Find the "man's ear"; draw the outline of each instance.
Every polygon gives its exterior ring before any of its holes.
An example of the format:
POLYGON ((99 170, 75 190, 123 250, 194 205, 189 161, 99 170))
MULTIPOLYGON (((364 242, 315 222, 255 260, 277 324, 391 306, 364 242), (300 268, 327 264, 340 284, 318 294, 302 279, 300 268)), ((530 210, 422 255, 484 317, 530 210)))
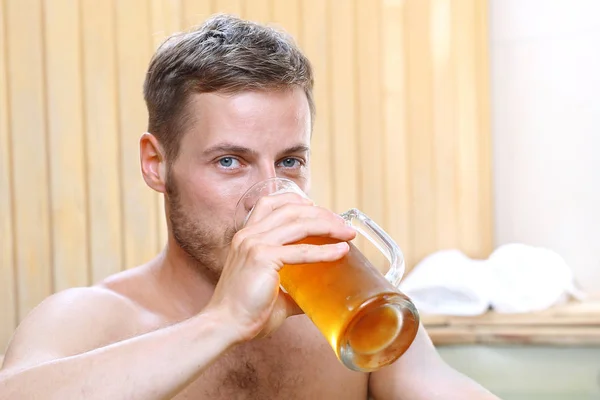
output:
POLYGON ((140 150, 140 157, 141 171, 144 179, 148 186, 160 193, 165 193, 166 171, 166 161, 162 147, 155 136, 150 133, 146 132, 141 137, 139 142, 140 150))

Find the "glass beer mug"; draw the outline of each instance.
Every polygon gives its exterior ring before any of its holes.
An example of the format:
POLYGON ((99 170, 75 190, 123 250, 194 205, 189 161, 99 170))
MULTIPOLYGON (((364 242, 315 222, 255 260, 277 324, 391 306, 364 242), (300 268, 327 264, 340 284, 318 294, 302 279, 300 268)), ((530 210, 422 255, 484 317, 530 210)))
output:
MULTIPOLYGON (((341 363, 351 370, 363 372, 371 372, 393 363, 406 351, 415 338, 419 324, 419 315, 413 303, 397 289, 404 271, 404 262, 402 253, 398 246, 378 225, 357 209, 352 209, 340 215, 358 232, 365 237, 384 254, 391 266, 385 275, 373 266, 353 243, 349 243, 350 251, 342 258, 333 262, 295 265, 284 265, 279 273, 281 289, 287 292, 327 339, 341 363)), ((235 220, 236 230, 243 227, 259 197, 286 192, 294 192, 304 197, 308 197, 293 181, 281 178, 274 178, 254 184, 240 199, 236 207, 235 220)), ((334 239, 322 237, 310 237, 296 243, 319 244, 336 243, 334 239)))

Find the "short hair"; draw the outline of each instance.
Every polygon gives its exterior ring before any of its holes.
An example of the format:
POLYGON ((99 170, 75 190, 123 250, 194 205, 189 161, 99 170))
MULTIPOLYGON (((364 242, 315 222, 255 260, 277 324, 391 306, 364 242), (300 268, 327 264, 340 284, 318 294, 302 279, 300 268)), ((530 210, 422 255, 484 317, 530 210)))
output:
POLYGON ((223 14, 218 14, 208 19, 201 25, 189 31, 172 35, 161 44, 151 59, 144 83, 144 98, 148 111, 148 131, 156 136, 166 152, 167 159, 173 161, 177 156, 182 133, 187 127, 188 116, 186 110, 190 94, 217 92, 233 94, 249 90, 273 90, 300 87, 306 94, 312 122, 316 111, 313 96, 313 72, 309 61, 297 46, 291 36, 274 28, 223 14))

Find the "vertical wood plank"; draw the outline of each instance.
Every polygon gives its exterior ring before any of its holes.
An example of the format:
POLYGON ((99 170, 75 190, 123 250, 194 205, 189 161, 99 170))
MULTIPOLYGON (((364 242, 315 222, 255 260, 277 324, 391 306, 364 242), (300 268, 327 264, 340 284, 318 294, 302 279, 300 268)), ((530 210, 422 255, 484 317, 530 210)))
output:
POLYGON ((211 0, 183 0, 182 6, 183 16, 183 30, 188 30, 194 27, 203 23, 210 15, 212 13, 211 0))
MULTIPOLYGON (((183 19, 182 4, 180 0, 151 0, 151 19, 152 39, 153 43, 152 50, 156 50, 163 41, 169 36, 175 33, 183 31, 183 19)), ((157 208, 157 243, 158 247, 155 251, 160 251, 166 244, 168 237, 168 230, 166 221, 164 195, 155 192, 157 208)))
POLYGON ((86 281, 95 282, 125 266, 132 267, 154 256, 165 240, 162 200, 147 187, 139 173, 138 139, 148 122, 140 88, 152 50, 169 33, 198 24, 207 19, 217 2, 225 11, 263 22, 275 20, 297 39, 315 67, 317 112, 312 151, 313 189, 310 195, 321 205, 341 211, 356 205, 380 223, 404 249, 408 267, 438 248, 456 246, 475 257, 487 257, 492 246, 492 224, 487 23, 487 3, 474 0, 381 0, 378 6, 361 0, 343 2, 312 0, 245 0, 214 2, 210 0, 142 0, 122 1, 64 0, 43 3, 39 0, 0 0, 0 347, 5 345, 16 324, 29 310, 54 291, 86 281), (90 252, 91 278, 85 269, 86 251, 90 252), (88 202, 87 226, 84 211, 86 198, 88 202), (81 2, 81 22, 76 3, 81 2), (55 269, 55 288, 52 279, 53 264, 55 269))
POLYGON ((300 0, 287 0, 285 1, 273 0, 273 18, 276 23, 284 28, 286 32, 290 34, 299 44, 301 40, 301 29, 300 25, 301 17, 301 7, 300 0))
POLYGON ((482 246, 480 239, 479 221, 482 214, 482 204, 480 196, 481 184, 481 176, 479 171, 480 159, 479 149, 480 145, 478 127, 478 110, 476 100, 477 91, 475 50, 473 37, 475 33, 474 14, 474 0, 465 0, 456 2, 453 13, 455 23, 457 72, 456 87, 457 128, 460 133, 457 152, 458 184, 458 210, 460 217, 458 224, 460 246, 467 255, 476 256, 482 246))
POLYGON ((315 80, 314 94, 317 111, 312 139, 311 150, 312 187, 310 193, 311 198, 319 205, 331 208, 333 204, 333 186, 331 167, 332 150, 331 146, 330 111, 329 64, 328 56, 330 35, 329 28, 329 2, 318 0, 303 0, 302 5, 302 33, 300 42, 305 53, 311 62, 314 70, 315 80))
POLYGON ((44 28, 46 68, 46 99, 48 114, 48 126, 52 220, 54 280, 54 290, 58 291, 77 286, 88 285, 88 254, 86 176, 84 156, 85 152, 83 123, 80 27, 79 0, 57 0, 51 4, 45 3, 44 12, 44 28))
POLYGON ((430 36, 430 0, 425 0, 407 2, 408 30, 408 74, 407 78, 408 86, 408 102, 407 106, 409 129, 409 149, 412 179, 411 198, 413 244, 412 251, 414 262, 418 262, 425 256, 435 250, 436 226, 436 191, 433 173, 433 145, 432 74, 430 36))
POLYGON ((153 49, 157 48, 160 43, 168 36, 182 29, 183 21, 183 9, 182 0, 150 0, 151 21, 151 25, 153 49))
POLYGON ((82 0, 82 22, 85 130, 87 147, 86 152, 88 187, 91 283, 97 282, 122 269, 124 265, 122 240, 123 240, 121 205, 121 178, 119 173, 120 157, 117 78, 116 64, 115 17, 114 3, 108 1, 82 0))
POLYGON ((272 18, 271 8, 270 6, 271 0, 245 0, 244 7, 244 18, 248 19, 252 21, 262 23, 266 23, 271 22, 272 18))
POLYGON ((52 285, 51 226, 49 200, 46 119, 44 96, 44 59, 42 23, 42 9, 40 0, 6 0, 7 44, 7 72, 10 77, 9 92, 11 131, 19 133, 12 142, 12 176, 14 195, 13 199, 14 221, 15 259, 17 275, 18 315, 20 320, 53 291, 52 285))
POLYGON ((11 177, 12 170, 11 137, 9 118, 8 85, 6 36, 5 38, 6 27, 5 0, 1 0, 0 5, 0 353, 3 353, 16 326, 17 319, 16 312, 17 303, 15 285, 14 263, 13 220, 12 212, 13 206, 12 202, 13 188, 11 177))
POLYGON ((436 212, 436 236, 431 238, 435 243, 436 248, 455 248, 459 245, 457 224, 459 219, 457 203, 458 199, 456 189, 457 185, 456 166, 457 135, 455 117, 455 76, 453 46, 456 41, 452 31, 452 0, 432 0, 430 9, 431 45, 431 57, 433 72, 432 80, 433 92, 432 106, 433 112, 433 165, 436 200, 435 204, 436 212))
POLYGON ((493 201, 492 184, 493 180, 492 169, 492 139, 490 113, 491 113, 490 96, 489 37, 489 3, 482 1, 474 1, 474 14, 475 32, 473 36, 476 56, 476 65, 477 115, 478 119, 477 130, 479 134, 479 166, 480 182, 479 196, 481 208, 479 215, 479 248, 474 256, 483 258, 488 256, 493 250, 494 243, 493 208, 493 201))
POLYGON ((349 1, 336 4, 334 12, 330 13, 331 39, 330 45, 331 53, 331 72, 329 78, 331 82, 330 90, 331 96, 331 140, 332 156, 330 166, 332 172, 333 208, 335 212, 343 212, 354 207, 359 207, 359 175, 357 114, 358 108, 356 90, 357 81, 356 44, 355 40, 356 34, 355 18, 357 18, 354 2, 349 1))
POLYGON ((407 271, 413 266, 412 251, 412 213, 410 207, 411 188, 408 143, 407 116, 407 97, 406 66, 407 59, 406 28, 406 17, 405 0, 385 0, 383 6, 383 36, 382 40, 383 56, 383 74, 384 88, 382 101, 384 114, 383 121, 384 145, 384 184, 385 220, 383 225, 392 238, 397 242, 403 252, 407 271))
POLYGON ((147 111, 143 101, 142 86, 151 55, 150 18, 149 3, 144 0, 123 1, 116 2, 117 28, 117 49, 121 151, 122 183, 122 201, 124 224, 124 239, 125 267, 130 268, 154 258, 158 246, 157 235, 157 197, 145 183, 140 173, 139 158, 139 138, 147 126, 147 111))
POLYGON ((241 17, 243 13, 243 0, 215 0, 215 8, 214 13, 223 13, 230 14, 234 16, 241 17))
MULTIPOLYGON (((358 87, 358 95, 359 105, 358 112, 360 175, 359 173, 360 191, 360 207, 370 218, 383 227, 387 225, 385 217, 383 196, 384 188, 384 159, 382 114, 382 106, 381 95, 382 91, 381 18, 381 1, 373 2, 369 0, 356 0, 357 13, 358 17, 357 23, 358 87)), ((386 264, 383 254, 373 246, 363 247, 367 257, 377 266, 386 264)))

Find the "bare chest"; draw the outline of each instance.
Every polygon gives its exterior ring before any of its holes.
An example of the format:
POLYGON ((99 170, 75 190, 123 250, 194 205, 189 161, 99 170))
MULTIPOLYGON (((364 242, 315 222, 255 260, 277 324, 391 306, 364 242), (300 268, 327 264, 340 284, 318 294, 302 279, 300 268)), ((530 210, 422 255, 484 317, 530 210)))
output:
POLYGON ((274 399, 325 399, 366 400, 368 376, 348 370, 341 365, 323 338, 309 327, 304 326, 299 330, 298 324, 289 324, 281 329, 272 337, 251 342, 233 349, 218 360, 184 391, 175 400, 216 399, 259 399, 263 400, 274 399))

